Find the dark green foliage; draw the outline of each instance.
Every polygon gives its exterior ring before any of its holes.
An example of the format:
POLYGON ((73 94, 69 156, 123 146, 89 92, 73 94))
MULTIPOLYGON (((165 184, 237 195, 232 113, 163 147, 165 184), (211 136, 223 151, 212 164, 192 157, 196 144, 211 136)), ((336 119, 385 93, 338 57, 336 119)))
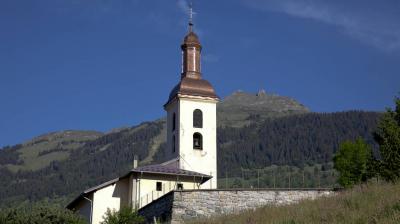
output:
POLYGON ((339 174, 338 182, 344 187, 351 187, 362 182, 365 182, 369 176, 368 173, 368 163, 370 160, 372 154, 372 150, 369 145, 364 142, 363 139, 359 138, 354 142, 350 141, 346 141, 341 144, 337 153, 334 157, 334 168, 339 171, 340 175, 339 174))
POLYGON ((134 154, 138 154, 140 158, 146 158, 152 139, 160 133, 162 128, 163 122, 151 122, 138 125, 145 127, 127 129, 114 133, 103 136, 95 140, 89 141, 82 147, 71 152, 70 159, 61 162, 55 161, 45 168, 37 171, 27 171, 15 173, 11 173, 7 168, 0 168, 0 207, 14 202, 27 200, 32 201, 36 201, 46 197, 51 198, 57 198, 61 196, 68 196, 70 200, 77 195, 83 190, 126 173, 130 169, 134 154), (108 150, 103 150, 106 146, 108 150))
POLYGON ((72 212, 68 210, 61 208, 48 205, 33 205, 29 206, 0 210, 0 223, 3 224, 39 224, 86 224, 85 220, 72 212))
POLYGON ((400 176, 400 99, 396 97, 395 101, 396 107, 394 111, 392 109, 388 109, 384 114, 379 122, 378 128, 374 135, 375 139, 378 143, 381 156, 381 160, 379 165, 380 171, 379 169, 380 174, 385 180, 392 181, 396 181, 400 176))
POLYGON ((331 164, 316 164, 312 166, 307 166, 300 168, 293 166, 278 166, 274 165, 260 169, 242 169, 242 176, 220 176, 218 180, 218 188, 308 188, 331 187, 338 187, 337 182, 337 177, 338 175, 331 164), (322 166, 331 167, 326 170, 322 170, 322 166))
POLYGON ((20 153, 16 151, 22 147, 23 146, 19 144, 12 147, 7 146, 0 149, 0 165, 9 164, 15 164, 15 165, 23 163, 20 161, 19 156, 20 153))
POLYGON ((371 112, 362 112, 352 111, 346 112, 321 114, 313 113, 263 121, 241 128, 237 128, 227 127, 218 129, 218 172, 219 177, 225 177, 225 171, 229 171, 228 176, 240 176, 241 172, 241 168, 252 169, 262 168, 274 165, 286 165, 300 167, 307 165, 320 164, 325 164, 332 162, 333 156, 338 149, 340 142, 347 140, 354 140, 361 136, 364 139, 375 148, 372 132, 375 131, 379 114, 371 112))
POLYGON ((138 215, 136 211, 135 211, 130 207, 123 207, 118 211, 108 209, 105 215, 104 217, 103 215, 104 221, 100 223, 102 224, 139 224, 144 223, 144 218, 138 215))
MULTIPOLYGON (((373 139, 370 133, 375 130, 379 114, 370 112, 345 112, 341 113, 321 114, 312 113, 275 119, 263 120, 255 117, 249 126, 235 128, 226 126, 218 128, 218 177, 224 177, 227 170, 229 177, 241 177, 241 167, 250 170, 256 168, 263 168, 275 164, 280 166, 287 165, 294 167, 312 166, 316 164, 329 164, 338 148, 339 143, 347 139, 353 140, 360 136, 372 143, 373 139)), ((131 168, 134 154, 138 154, 141 160, 146 157, 154 138, 160 134, 166 121, 160 121, 145 123, 135 127, 103 135, 95 140, 88 141, 81 147, 71 151, 69 159, 59 162, 53 162, 47 167, 41 170, 12 173, 5 167, 0 167, 0 207, 27 200, 36 201, 46 197, 50 198, 57 198, 63 196, 70 200, 84 190, 116 177, 127 172, 131 168)), ((158 163, 166 153, 166 144, 162 142, 154 158, 154 163, 158 163)), ((293 173, 292 185, 303 178, 300 173, 293 173)), ((316 175, 306 172, 306 180, 315 180, 316 175)), ((287 186, 287 184, 277 182, 277 186, 287 186)), ((308 182, 305 186, 315 186, 308 182)), ((243 186, 249 186, 242 181, 243 186)))

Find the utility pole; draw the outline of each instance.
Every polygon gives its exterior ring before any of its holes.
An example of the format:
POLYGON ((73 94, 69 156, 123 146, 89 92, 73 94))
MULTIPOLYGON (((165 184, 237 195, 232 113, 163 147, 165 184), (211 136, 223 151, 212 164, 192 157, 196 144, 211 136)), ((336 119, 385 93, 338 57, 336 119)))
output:
POLYGON ((225 189, 229 188, 228 187, 228 176, 227 171, 228 173, 226 166, 225 168, 225 189))
POLYGON ((318 183, 320 189, 321 187, 320 174, 320 172, 318 172, 318 183))
POLYGON ((243 189, 244 187, 244 172, 242 167, 241 166, 242 177, 243 185, 243 189))

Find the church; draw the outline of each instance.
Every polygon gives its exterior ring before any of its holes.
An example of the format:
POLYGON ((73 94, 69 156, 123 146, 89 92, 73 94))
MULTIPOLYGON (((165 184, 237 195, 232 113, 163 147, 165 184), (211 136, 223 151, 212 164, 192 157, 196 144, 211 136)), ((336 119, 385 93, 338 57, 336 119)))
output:
POLYGON ((87 219, 90 224, 97 224, 101 222, 107 209, 118 210, 124 206, 131 206, 136 209, 140 209, 153 201, 174 190, 206 189, 217 189, 217 149, 216 134, 217 130, 216 119, 216 105, 219 100, 212 85, 206 80, 202 78, 201 67, 201 53, 202 47, 198 37, 193 30, 193 24, 190 19, 189 30, 181 45, 182 55, 182 68, 179 83, 172 89, 164 106, 167 113, 167 151, 163 163, 139 167, 135 159, 133 169, 122 176, 86 190, 68 204, 67 208, 75 211, 87 219))

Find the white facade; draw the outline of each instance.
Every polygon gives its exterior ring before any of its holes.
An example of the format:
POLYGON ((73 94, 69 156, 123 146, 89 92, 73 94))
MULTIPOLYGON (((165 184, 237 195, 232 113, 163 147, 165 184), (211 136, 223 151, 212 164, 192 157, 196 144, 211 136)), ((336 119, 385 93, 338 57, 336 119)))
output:
POLYGON ((201 189, 212 189, 217 188, 217 144, 216 133, 217 129, 216 118, 216 106, 217 100, 203 97, 185 96, 178 96, 178 98, 166 106, 168 122, 167 123, 167 158, 179 158, 179 168, 197 172, 212 176, 212 179, 201 185, 201 189), (193 114, 196 109, 201 110, 202 114, 202 128, 196 128, 193 124, 193 114), (193 137, 194 133, 200 133, 202 137, 202 149, 195 149, 194 146, 193 137), (174 115, 175 113, 175 130, 173 129, 174 115), (173 143, 175 137, 175 147, 173 143))
POLYGON ((165 178, 155 176, 151 177, 147 177, 142 179, 138 179, 138 183, 136 189, 138 197, 131 203, 136 204, 136 208, 139 209, 143 207, 162 196, 171 191, 178 189, 178 184, 181 184, 182 188, 186 190, 195 189, 199 189, 200 183, 196 183, 187 178, 179 180, 173 177, 163 177, 165 178), (161 190, 156 190, 157 182, 161 183, 161 190))
POLYGON ((119 211, 121 207, 130 206, 136 209, 139 209, 154 201, 173 190, 184 190, 199 189, 203 181, 203 178, 199 176, 185 176, 165 174, 145 173, 139 173, 132 173, 122 178, 119 178, 94 188, 83 194, 71 203, 68 207, 81 215, 91 224, 99 224, 104 220, 104 216, 108 209, 118 211, 119 211), (161 185, 161 188, 157 188, 157 185, 161 185))
POLYGON ((103 221, 103 217, 107 210, 107 209, 111 209, 111 210, 115 209, 117 211, 124 206, 128 206, 128 182, 129 178, 125 178, 118 181, 108 186, 93 192, 93 210, 92 223, 99 223, 103 221))

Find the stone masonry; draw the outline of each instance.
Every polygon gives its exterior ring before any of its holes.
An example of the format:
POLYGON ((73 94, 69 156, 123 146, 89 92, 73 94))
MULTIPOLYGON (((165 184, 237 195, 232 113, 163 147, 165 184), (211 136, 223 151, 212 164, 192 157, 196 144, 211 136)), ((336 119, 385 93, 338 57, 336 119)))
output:
POLYGON ((147 205, 139 210, 139 214, 145 217, 148 223, 152 223, 155 217, 163 222, 174 224, 183 223, 188 220, 225 214, 237 213, 244 210, 253 209, 267 205, 282 205, 295 203, 304 199, 313 199, 324 196, 329 196, 334 194, 333 189, 266 189, 222 190, 212 189, 210 190, 191 190, 173 191, 147 205))

